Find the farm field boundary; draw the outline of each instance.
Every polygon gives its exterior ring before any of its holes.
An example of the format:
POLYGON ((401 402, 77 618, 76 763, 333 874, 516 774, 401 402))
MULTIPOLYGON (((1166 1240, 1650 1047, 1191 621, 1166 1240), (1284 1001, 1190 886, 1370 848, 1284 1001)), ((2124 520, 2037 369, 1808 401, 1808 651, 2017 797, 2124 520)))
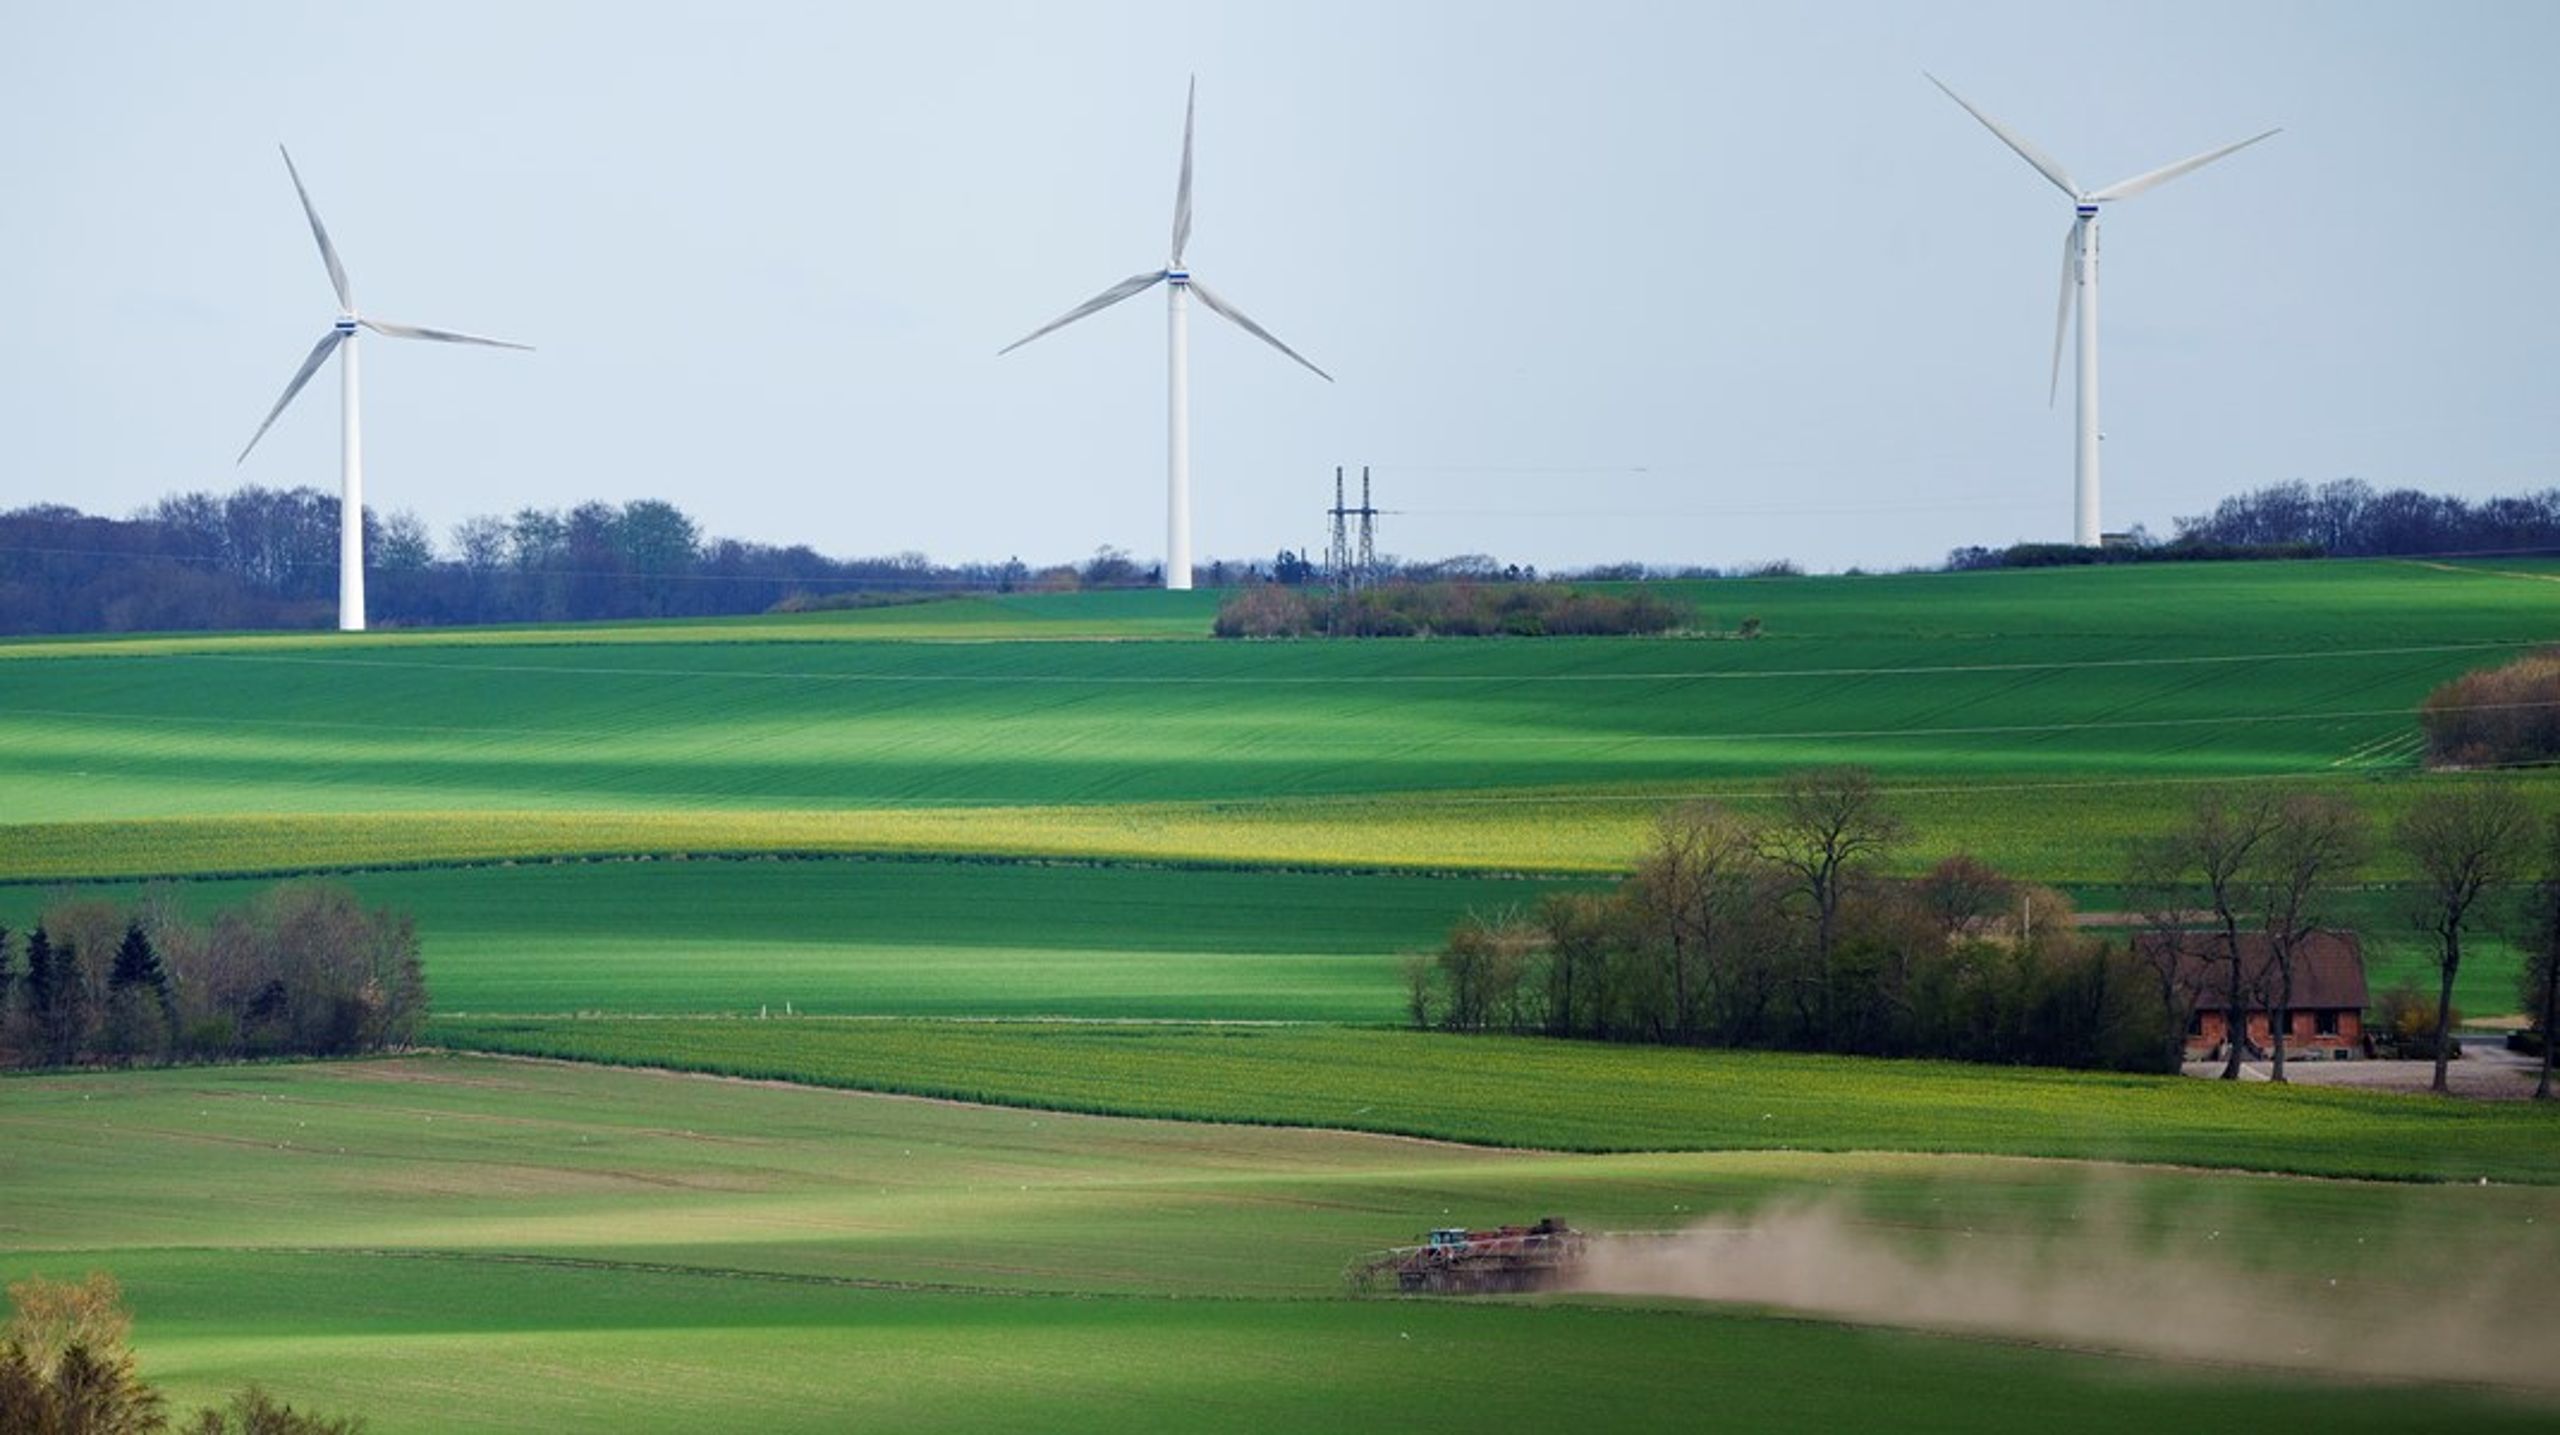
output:
POLYGON ((438 1018, 426 1039, 451 1048, 806 1083, 1075 1112, 1381 1132, 1491 1145, 1579 1151, 1691 1150, 1918 1151, 2055 1157, 2397 1180, 2560 1182, 2560 1113, 2524 1103, 2465 1103, 2347 1091, 1925 1062, 1640 1047, 1351 1028, 793 1020, 587 1018, 438 1018))

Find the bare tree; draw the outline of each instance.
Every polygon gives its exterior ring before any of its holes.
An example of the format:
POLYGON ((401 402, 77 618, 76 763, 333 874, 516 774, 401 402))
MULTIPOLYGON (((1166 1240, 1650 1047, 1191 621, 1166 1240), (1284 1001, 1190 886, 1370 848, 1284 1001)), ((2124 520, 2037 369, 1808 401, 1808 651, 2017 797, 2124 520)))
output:
POLYGON ((2325 890, 2361 868, 2369 850, 2368 827, 2360 811, 2343 799, 2325 794, 2296 792, 2280 798, 2273 809, 2274 827, 2259 843, 2255 873, 2262 927, 2269 944, 2274 988, 2271 994, 2272 1082, 2285 1083, 2286 1044, 2290 1025, 2297 955, 2311 935, 2326 924, 2325 890))
POLYGON ((1613 954, 1624 945, 1629 905, 1619 893, 1551 892, 1541 899, 1536 917, 1544 931, 1547 950, 1545 1008, 1548 1034, 1559 1036, 1611 1036, 1617 983, 1612 980, 1613 954))
POLYGON ((1633 876, 1632 895, 1638 921, 1662 957, 1670 1007, 1667 1022, 1657 1021, 1657 1033, 1685 1043, 1696 1038, 1700 1012, 1717 977, 1717 964, 1742 917, 1755 882, 1759 833, 1727 808, 1699 800, 1668 808, 1657 816, 1653 840, 1633 876))
POLYGON ((2396 845, 2414 862, 2423 877, 2414 923, 2434 938, 2440 985, 2432 1091, 2447 1093, 2452 994, 2462 957, 2462 942, 2480 900, 2493 887, 2513 881, 2529 859, 2534 823, 2520 792, 2511 782, 2467 782, 2425 793, 2402 815, 2395 832, 2396 845))
POLYGON ((2553 1100, 2554 1038, 2560 1035, 2560 814, 2555 814, 2544 827, 2541 860, 2542 872, 2534 894, 2534 943, 2527 955, 2524 995, 2538 1013, 2541 1053, 2535 1100, 2553 1100))
POLYGON ((1544 931, 1513 908, 1487 914, 1470 912, 1452 928, 1436 961, 1442 981, 1442 1026, 1459 1031, 1504 1030, 1522 1032, 1540 1020, 1524 998, 1544 995, 1528 991, 1526 982, 1531 959, 1543 941, 1544 931))
POLYGON ((2177 1067, 2203 995, 2203 962, 2198 959, 2199 935, 2192 930, 2194 918, 2184 872, 2182 851, 2164 838, 2136 843, 2126 878, 2142 922, 2133 946, 2155 978, 2166 1021, 2167 1056, 2172 1070, 2177 1067))
POLYGON ((2151 882, 2195 890, 2203 899, 2211 916, 2213 955, 2224 964, 2225 1067, 2221 1079, 2238 1080, 2248 1047, 2247 1005, 2256 983, 2244 968, 2242 926, 2250 917, 2253 872, 2260 849, 2277 827, 2279 803, 2270 791, 2215 789, 2200 794, 2182 825, 2159 838, 2137 857, 2136 866, 2151 882))
POLYGON ((1887 806, 1871 770, 1862 767, 1836 766, 1792 771, 1780 781, 1777 818, 1760 833, 1759 856, 1787 874, 1794 889, 1809 900, 1814 912, 1816 976, 1821 984, 1822 1031, 1827 1042, 1833 1026, 1833 955, 1844 888, 1906 837, 1906 825, 1887 806))
POLYGON ((1941 860, 1913 885, 1914 898, 1945 940, 1976 939, 2010 909, 2017 886, 2013 881, 1970 853, 1959 853, 1941 860))

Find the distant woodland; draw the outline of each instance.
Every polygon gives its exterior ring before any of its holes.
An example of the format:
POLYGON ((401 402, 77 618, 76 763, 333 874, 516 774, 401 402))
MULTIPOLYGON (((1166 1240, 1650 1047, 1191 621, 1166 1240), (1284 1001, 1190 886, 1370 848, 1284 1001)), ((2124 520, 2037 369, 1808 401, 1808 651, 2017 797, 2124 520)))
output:
MULTIPOLYGON (((710 536, 675 504, 648 499, 470 517, 439 540, 414 513, 365 514, 369 616, 382 627, 708 616, 847 606, 962 592, 1052 591, 1154 585, 1161 572, 1107 546, 1079 563, 936 563, 919 553, 836 559, 803 544, 777 545, 710 536)), ((64 505, 39 505, 0 514, 0 634, 327 627, 335 618, 338 500, 318 490, 245 488, 225 494, 182 493, 124 519, 90 515, 64 505)), ((2560 490, 2476 502, 2343 480, 2319 486, 2286 483, 2226 500, 2209 514, 2182 519, 2167 543, 2137 532, 2129 544, 2100 550, 2048 545, 1956 549, 1948 568, 2199 559, 2560 551, 2560 490)), ((1473 553, 1431 562, 1384 561, 1373 579, 1483 583, 1538 582, 1537 569, 1473 553)), ((1282 550, 1269 560, 1202 563, 1194 576, 1206 586, 1314 586, 1330 576, 1304 553, 1282 550)), ((1348 616, 1355 631, 1457 630, 1481 615, 1406 611, 1379 599, 1348 616)), ((1557 576, 1591 580, 1721 576, 1711 567, 1664 569, 1628 562, 1557 576)), ((1578 630, 1592 615, 1581 611, 1539 615, 1546 631, 1578 630)), ((1780 562, 1743 576, 1781 576, 1798 570, 1780 562)), ((1493 613, 1494 631, 1525 618, 1493 613)))
POLYGON ((1960 548, 1949 555, 1948 568, 2034 567, 2097 562, 2484 554, 2560 551, 2560 489, 2476 501, 2406 489, 2378 490, 2359 480, 2345 479, 2314 486, 2297 480, 2224 499, 2211 513, 2175 519, 2175 535, 2163 543, 2137 527, 2123 545, 2093 550, 2058 544, 2020 544, 2006 549, 1960 548))
MULTIPOLYGON (((839 561, 803 545, 779 546, 705 537, 695 520, 670 503, 644 500, 469 518, 440 545, 413 513, 365 514, 369 613, 376 626, 406 626, 696 616, 761 612, 845 591, 921 594, 1080 582, 1078 569, 1038 574, 1018 563, 939 568, 918 554, 839 561)), ((95 517, 55 504, 0 514, 0 631, 26 633, 327 627, 336 619, 338 501, 313 488, 284 491, 247 487, 225 495, 194 493, 170 498, 128 519, 95 517)))

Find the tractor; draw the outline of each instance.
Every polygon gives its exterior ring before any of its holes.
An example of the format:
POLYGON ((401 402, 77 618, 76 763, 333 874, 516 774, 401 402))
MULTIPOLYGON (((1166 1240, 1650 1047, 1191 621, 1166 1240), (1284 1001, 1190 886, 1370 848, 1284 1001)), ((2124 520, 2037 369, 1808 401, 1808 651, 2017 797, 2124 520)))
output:
POLYGON ((1391 1249, 1355 1261, 1345 1274, 1354 1289, 1366 1292, 1412 1294, 1496 1294, 1547 1289, 1559 1284, 1584 1256, 1586 1237, 1552 1216, 1531 1225, 1485 1229, 1443 1228, 1424 1233, 1419 1244, 1391 1249))

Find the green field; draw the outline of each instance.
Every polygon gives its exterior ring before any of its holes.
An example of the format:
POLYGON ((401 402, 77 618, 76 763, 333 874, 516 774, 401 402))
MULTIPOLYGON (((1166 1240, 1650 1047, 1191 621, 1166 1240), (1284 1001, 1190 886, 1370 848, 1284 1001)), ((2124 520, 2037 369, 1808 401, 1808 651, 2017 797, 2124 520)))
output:
MULTIPOLYGON (((1651 805, 1672 794, 1753 795, 1779 770, 1811 762, 1866 762, 1902 791, 1921 831, 1911 860, 1966 846, 2055 880, 2114 878, 2122 837, 2158 823, 2195 782, 2257 776, 2330 785, 2389 809, 2409 791, 2411 708, 2438 681, 2556 636, 2551 586, 2537 577, 2392 563, 2201 566, 1711 584, 1693 590, 1711 617, 1746 608, 1767 623, 1766 639, 1308 642, 1059 641, 1029 633, 1156 632, 1152 594, 986 601, 969 640, 912 636, 942 604, 858 614, 619 629, 17 644, 0 649, 0 874, 39 877, 240 870, 609 851, 965 851, 1593 871, 1625 862, 1651 805)), ((1166 600, 1187 625, 1204 599, 1166 600)))
MULTIPOLYGON (((325 870, 419 919, 441 1043, 538 1055, 0 1079, 0 1277, 112 1268, 132 1292, 145 1370, 187 1402, 252 1379, 395 1429, 1292 1428, 1696 1428, 2164 1429, 2209 1408, 2306 1409, 2342 1428, 2548 1427, 2549 1379, 2485 1332, 2430 1364, 2414 1331, 2464 1328, 2437 1289, 2502 1292, 2512 1270, 2548 1270, 2560 1221, 2560 1125, 2531 1107, 1987 1068, 1402 1033, 1398 953, 1432 945, 1453 919, 1622 872, 1664 799, 1710 793, 1750 807, 1792 766, 1871 764, 1915 827, 1903 868, 1963 849, 2110 906, 2126 842, 2165 826, 2203 783, 2251 777, 2344 792, 2382 820, 2445 776, 2415 770, 2413 707, 2436 682, 2560 637, 2559 564, 2303 563, 1704 583, 1684 588, 1713 631, 1758 616, 1766 638, 1236 644, 1204 638, 1216 594, 1023 595, 774 618, 479 631, 76 639, 0 644, 0 924, 18 927, 73 882, 169 878, 197 914, 243 899, 268 874, 325 870), (1559 1215, 1613 1231, 1752 1221, 1809 1205, 1961 1286, 1975 1249, 2105 1278, 2038 1295, 2184 1329, 2204 1288, 2262 1302, 2247 1326, 2287 1336, 2174 1359, 2051 1310, 1963 1339, 1838 1322, 1942 1323, 1718 1289, 1451 1303, 1343 1299, 1342 1263, 1433 1224, 1559 1215), (2534 1405, 2395 1381, 2426 1374, 2535 1386, 2534 1405), (778 1080, 759 1085, 593 1065, 634 1062, 778 1080), (809 1089, 807 1083, 988 1101, 987 1107, 809 1089), (2325 1337, 2309 1312, 2359 1312, 2325 1337)), ((2382 985, 2420 960, 2383 887, 2348 895, 2382 985)), ((2514 953, 2486 944, 2460 992, 2475 1016, 2511 1008, 2514 953)))
MULTIPOLYGON (((811 861, 616 862, 358 873, 346 879, 364 901, 416 914, 440 1011, 451 1013, 753 1013, 764 1008, 832 1015, 1146 1017, 1394 1022, 1400 1014, 1399 952, 1433 948, 1462 914, 1530 905, 1558 883, 1490 878, 840 859, 811 861)), ((271 885, 262 881, 213 881, 180 886, 182 905, 201 916, 271 885)), ((54 889, 0 887, 0 924, 23 930, 54 889)), ((128 901, 142 889, 127 885, 87 890, 128 901)))
MULTIPOLYGON (((1530 908, 1546 892, 1591 881, 1453 875, 1131 867, 1087 863, 843 859, 616 861, 354 872, 344 878, 365 902, 415 914, 425 938, 439 1009, 449 1014, 750 1014, 766 1008, 824 1015, 1275 1020, 1392 1024, 1403 1019, 1402 953, 1433 949, 1461 915, 1530 908)), ((2372 990, 2405 980, 2433 993, 2428 943, 2405 920, 2406 892, 2375 888, 2338 894, 2335 914, 2364 934, 2372 990)), ((2485 1017, 2516 1009, 2516 949, 2490 938, 2473 944, 2456 990, 2460 1010, 2485 1017)), ((0 888, 0 925, 24 931, 46 902, 74 893, 130 901, 144 890, 131 883, 68 889, 40 883, 0 888)), ((269 883, 236 878, 173 884, 181 906, 200 916, 243 900, 269 883)), ((2122 890, 2090 886, 2075 893, 2090 912, 2122 911, 2122 890)))
MULTIPOLYGON (((1764 1154, 1579 1156, 1489 1151, 1338 1133, 1110 1120, 478 1058, 25 1078, 0 1083, 10 1274, 113 1268, 128 1286, 145 1372, 186 1403, 259 1378, 298 1403, 365 1411, 377 1429, 1190 1429, 1215 1418, 1257 1429, 1422 1428, 1688 1428, 1702 1406, 1758 1430, 1832 1430, 1877 1417, 1909 1429, 2157 1429, 2199 1401, 2304 1399, 2289 1350, 2240 1344, 2234 1370, 2061 1353, 2020 1343, 1902 1334, 1692 1305, 1594 1297, 1473 1303, 1345 1299, 1343 1263, 1429 1223, 1559 1210, 1598 1230, 1739 1222, 1819 1188, 1848 1212, 1853 1229, 1923 1260, 1994 1238, 2033 1249, 2103 1208, 2128 1259, 2171 1262, 2211 1233, 2254 1287, 2410 1299, 2399 1251, 2495 1261, 2484 1236, 2560 1226, 2554 1190, 2260 1180, 1972 1158, 1764 1154)), ((2533 1428, 2549 1408, 2378 1384, 2335 1411, 2343 1428, 2401 1428, 2454 1418, 2488 1429, 2533 1428)), ((2363 1377, 2406 1363, 2385 1350, 2363 1377)))
POLYGON ((2542 1105, 2415 1100, 2398 1095, 2024 1068, 1317 1027, 577 1018, 456 1018, 437 1021, 430 1038, 452 1046, 1090 1112, 1340 1128, 1559 1150, 1892 1150, 2049 1156, 2396 1179, 2560 1182, 2560 1113, 2542 1105))

